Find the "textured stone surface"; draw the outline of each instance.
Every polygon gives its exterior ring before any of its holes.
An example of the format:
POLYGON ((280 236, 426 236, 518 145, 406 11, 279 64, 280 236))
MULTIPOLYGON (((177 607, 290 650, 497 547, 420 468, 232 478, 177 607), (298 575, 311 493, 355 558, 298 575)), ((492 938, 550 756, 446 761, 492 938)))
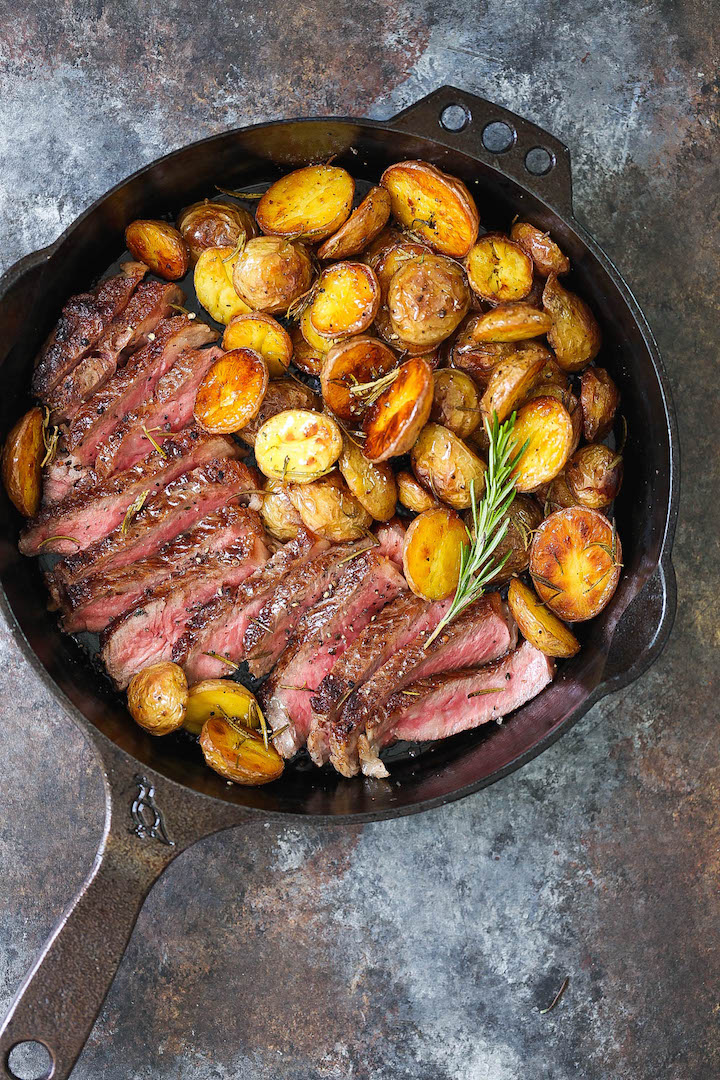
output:
MULTIPOLYGON (((680 590, 676 630, 661 660, 642 680, 594 709, 568 736, 518 774, 459 804, 410 819, 353 829, 288 828, 274 823, 216 836, 179 857, 156 886, 143 911, 126 958, 75 1074, 78 1080, 366 1080, 570 1080, 709 1080, 720 1074, 718 751, 718 581, 717 316, 719 175, 717 49, 709 6, 694 2, 505 3, 351 2, 171 4, 1 0, 0 5, 0 264, 49 242, 94 198, 141 164, 185 142, 232 126, 283 116, 331 113, 386 117, 446 81, 486 95, 549 128, 573 149, 576 211, 629 280, 659 340, 674 388, 683 441, 683 502, 675 555, 680 590), (554 1012, 541 1015, 567 974, 570 986, 554 1012)), ((0 791, 0 1012, 45 936, 90 866, 101 825, 100 778, 82 737, 40 685, 3 626, 0 630, 0 734, 4 779, 0 791)))

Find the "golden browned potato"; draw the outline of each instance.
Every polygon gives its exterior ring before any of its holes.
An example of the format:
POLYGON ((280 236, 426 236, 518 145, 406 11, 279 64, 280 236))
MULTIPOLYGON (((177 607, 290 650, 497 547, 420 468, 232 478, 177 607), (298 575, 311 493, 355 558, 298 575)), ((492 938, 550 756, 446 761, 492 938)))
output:
POLYGON ((25 414, 12 428, 3 447, 1 468, 3 483, 9 498, 18 511, 26 517, 34 516, 39 510, 42 492, 42 463, 45 453, 43 412, 39 407, 35 407, 25 414))
POLYGON ((380 286, 382 303, 386 304, 389 287, 392 279, 396 272, 406 263, 415 258, 432 255, 431 249, 418 241, 413 241, 399 234, 396 242, 384 248, 372 262, 380 286))
POLYGON ((620 394, 613 380, 605 369, 592 366, 584 371, 581 378, 580 402, 582 410, 584 438, 590 442, 603 439, 612 428, 616 411, 620 400, 620 394))
POLYGON ((602 510, 609 506, 619 493, 622 481, 623 471, 623 457, 599 442, 584 446, 575 452, 568 463, 565 472, 568 487, 580 505, 602 510))
POLYGON ((288 488, 288 494, 307 529, 329 541, 337 543, 359 539, 366 534, 372 522, 371 515, 350 491, 343 478, 336 470, 328 475, 308 484, 291 484, 288 488))
POLYGON ((285 313, 293 302, 309 290, 312 279, 312 265, 309 255, 302 245, 292 243, 280 237, 262 236, 249 240, 235 262, 232 281, 238 296, 248 304, 250 309, 271 313, 285 313))
POLYGON ((325 473, 334 465, 342 451, 342 434, 336 422, 329 416, 309 411, 292 409, 279 413, 269 418, 258 431, 255 442, 255 455, 258 466, 267 477, 302 484, 309 483, 325 473))
POLYGON ((243 726, 238 722, 219 716, 210 716, 204 724, 200 736, 200 745, 207 764, 226 780, 246 786, 259 786, 280 778, 284 768, 284 761, 270 742, 266 748, 262 735, 256 731, 243 726))
POLYGON ((478 342, 515 342, 530 339, 547 333, 552 325, 552 319, 549 314, 532 306, 526 302, 521 301, 510 304, 499 305, 480 316, 472 331, 473 339, 478 342))
POLYGON ((437 345, 433 347, 426 344, 422 345, 415 345, 401 339, 394 329, 388 308, 381 305, 376 316, 373 331, 378 337, 397 352, 402 359, 421 355, 434 369, 439 363, 439 349, 437 345))
POLYGON ((299 324, 292 328, 290 334, 293 350, 292 360, 300 370, 312 375, 319 375, 321 371, 326 355, 326 350, 317 348, 306 341, 299 324))
POLYGON ((458 514, 446 508, 424 510, 412 521, 405 534, 403 554, 403 570, 409 586, 416 595, 432 601, 441 600, 453 594, 457 587, 460 572, 462 551, 470 543, 467 530, 458 514))
POLYGON ((533 399, 519 410, 512 434, 516 454, 527 443, 526 447, 513 473, 516 489, 521 492, 530 492, 550 481, 562 471, 573 449, 574 432, 571 416, 562 403, 551 397, 533 399))
POLYGON ((429 417, 432 404, 434 386, 432 368, 421 358, 413 358, 400 366, 392 383, 378 398, 368 411, 364 423, 366 438, 363 452, 368 459, 376 463, 407 452, 412 446, 429 417))
POLYGON ((288 486, 278 480, 267 479, 264 486, 266 494, 263 495, 260 513, 267 532, 277 540, 284 542, 295 538, 302 524, 302 520, 288 494, 288 486))
POLYGON ((391 206, 389 194, 384 188, 376 186, 371 189, 363 200, 336 232, 323 243, 317 252, 319 259, 343 259, 360 254, 366 247, 384 228, 389 218, 391 206))
POLYGON ((447 368, 434 372, 434 395, 430 419, 448 428, 461 438, 467 438, 481 423, 480 396, 474 381, 463 371, 447 368))
POLYGON ((339 343, 332 339, 322 337, 314 328, 310 315, 311 315, 310 306, 306 306, 301 314, 299 326, 301 333, 309 348, 324 357, 332 346, 339 343))
POLYGON ((441 256, 425 255, 408 261, 393 275, 388 291, 387 305, 393 330, 402 341, 414 346, 432 349, 451 334, 463 319, 470 305, 470 292, 462 268, 456 263, 441 256))
POLYGON ((576 655, 580 648, 580 644, 570 630, 538 598, 533 590, 516 578, 511 582, 508 593, 508 604, 520 631, 528 642, 546 655, 558 658, 566 658, 576 655))
POLYGON ((174 226, 164 221, 143 219, 138 219, 129 224, 125 231, 125 240, 127 248, 134 258, 148 266, 152 272, 167 280, 178 280, 184 277, 188 270, 189 260, 188 248, 182 236, 174 226))
POLYGON ((514 342, 477 342, 473 336, 475 327, 482 315, 470 314, 460 328, 449 349, 448 362, 451 367, 464 371, 482 388, 486 385, 495 367, 503 360, 510 356, 519 347, 514 342))
POLYGON ((558 363, 563 370, 573 372, 581 370, 598 354, 601 343, 601 332, 596 319, 586 302, 560 284, 555 273, 548 277, 543 293, 543 307, 552 319, 552 324, 547 333, 547 339, 554 351, 558 363))
POLYGON ((177 226, 189 250, 190 264, 194 266, 202 251, 212 247, 235 247, 240 246, 249 239, 258 234, 254 219, 249 211, 237 205, 224 202, 216 202, 205 199, 184 209, 179 216, 177 226))
POLYGON ((188 684, 183 670, 176 664, 166 661, 148 666, 134 675, 129 684, 127 692, 128 709, 135 722, 151 734, 161 736, 176 730, 182 726, 185 716, 188 697, 188 684))
POLYGON ((290 239, 304 239, 312 242, 323 240, 335 233, 350 215, 355 187, 354 180, 345 169, 329 165, 312 165, 291 172, 274 183, 264 194, 258 205, 256 214, 257 222, 263 233, 290 239))
POLYGON ((545 365, 549 356, 548 350, 536 343, 531 342, 522 348, 518 349, 494 368, 481 401, 481 406, 485 415, 490 418, 496 413, 499 422, 503 422, 520 405, 545 365))
POLYGON ((426 510, 441 507, 440 501, 423 487, 412 473, 408 470, 400 470, 396 475, 396 481, 398 493, 398 501, 405 507, 415 513, 420 513, 426 510))
POLYGON ((250 349, 240 348, 226 354, 215 362, 201 381, 195 398, 194 417, 200 427, 213 434, 230 433, 239 430, 257 416, 268 386, 268 371, 266 363, 260 354, 250 349))
POLYGON ((330 342, 364 332, 372 324, 380 303, 380 288, 374 271, 363 262, 338 262, 324 270, 320 277, 311 303, 307 309, 309 319, 315 332, 330 342))
POLYGON ((534 226, 524 222, 516 222, 511 229, 510 235, 512 240, 531 258, 538 273, 543 277, 548 277, 551 273, 560 274, 568 273, 570 266, 570 262, 550 236, 534 226))
POLYGON ((271 417, 279 413, 290 410, 321 410, 322 404, 318 395, 310 388, 297 379, 286 378, 271 380, 256 416, 237 433, 240 439, 249 445, 254 446, 259 428, 271 417))
POLYGON ((492 579, 493 584, 503 583, 526 570, 529 564, 530 548, 534 532, 543 520, 543 514, 537 502, 532 497, 520 494, 516 494, 508 510, 499 523, 498 529, 502 527, 503 521, 508 520, 508 527, 503 538, 498 544, 492 556, 493 563, 499 566, 503 559, 507 559, 492 579))
POLYGON ((233 283, 233 271, 239 257, 238 251, 231 247, 206 248, 200 253, 194 271, 194 285, 198 301, 216 322, 228 324, 234 316, 247 313, 251 310, 249 305, 237 295, 233 283))
POLYGON ((321 387, 324 401, 328 408, 343 421, 350 422, 364 415, 368 407, 368 396, 372 399, 375 390, 382 389, 376 383, 399 365, 397 357, 385 344, 373 337, 363 335, 348 339, 333 346, 327 354, 321 372, 321 387))
MULTIPOLYGON (((572 397, 570 389, 570 384, 567 374, 561 369, 548 350, 545 350, 547 358, 544 367, 541 369, 523 400, 523 403, 542 396, 551 396, 556 398, 568 407, 572 397)), ((536 345, 537 349, 545 347, 536 345)))
POLYGON ((434 250, 451 257, 462 258, 467 254, 478 236, 479 217, 476 205, 465 184, 426 162, 412 160, 394 164, 385 170, 380 182, 390 193, 393 215, 400 224, 421 236, 434 250))
POLYGON ((260 354, 265 361, 271 379, 282 377, 289 366, 292 356, 293 346, 289 335, 282 325, 270 315, 259 313, 236 315, 227 326, 223 336, 222 345, 225 352, 244 348, 252 350, 260 354))
POLYGON ((562 619, 572 622, 588 620, 600 613, 612 597, 618 584, 622 560, 622 552, 619 537, 606 517, 599 511, 584 507, 575 507, 556 511, 546 518, 535 534, 531 547, 530 573, 541 600, 562 619))
POLYGON ((486 465, 469 447, 450 430, 435 423, 429 423, 424 427, 412 448, 411 455, 412 468, 419 481, 443 502, 457 510, 465 509, 471 506, 471 492, 474 487, 476 499, 480 497, 484 489, 486 465))
POLYGON ((550 483, 545 494, 544 503, 544 514, 546 516, 558 509, 563 509, 579 505, 579 502, 570 489, 564 472, 562 472, 550 483))
POLYGON ((529 294, 533 283, 533 263, 531 258, 516 244, 500 233, 488 233, 480 238, 467 255, 465 263, 469 283, 475 294, 484 300, 494 303, 503 303, 521 300, 529 294))
POLYGON ((337 463, 350 491, 375 521, 387 521, 394 515, 397 501, 397 488, 392 468, 385 464, 373 464, 366 458, 358 444, 351 438, 344 436, 343 451, 337 463))
POLYGON ((183 727, 195 735, 199 735, 204 724, 212 716, 228 717, 246 727, 258 729, 260 723, 254 695, 241 684, 229 679, 206 679, 189 688, 187 704, 183 727))
POLYGON ((403 234, 397 229, 391 226, 386 226, 368 246, 362 256, 362 260, 374 270, 379 279, 378 267, 381 260, 388 251, 403 240, 403 234))

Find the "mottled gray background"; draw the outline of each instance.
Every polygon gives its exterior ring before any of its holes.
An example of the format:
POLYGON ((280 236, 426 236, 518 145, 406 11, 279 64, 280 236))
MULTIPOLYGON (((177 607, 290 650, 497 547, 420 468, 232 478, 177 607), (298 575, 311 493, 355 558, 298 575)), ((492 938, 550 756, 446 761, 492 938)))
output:
MULTIPOLYGON (((680 604, 675 632, 660 662, 636 684, 594 709, 569 735, 523 771, 462 803, 415 818, 340 831, 262 825, 208 839, 176 860, 150 895, 107 1003, 74 1075, 79 1080, 402 1080, 710 1080, 720 1074, 718 733, 718 406, 718 47, 712 2, 495 0, 486 3, 371 0, 243 3, 0 1, 0 265, 49 242, 92 200, 135 168, 172 148, 227 127, 285 116, 332 113, 387 117, 445 81, 481 93, 553 130, 573 151, 576 211, 630 281, 658 337, 673 384, 683 439, 683 503, 675 554, 680 604), (566 974, 572 981, 558 1008, 542 1016, 566 974)), ((59 913, 90 867, 101 824, 99 776, 81 736, 42 687, 0 627, 0 702, 3 781, 0 790, 0 1013, 59 913)))

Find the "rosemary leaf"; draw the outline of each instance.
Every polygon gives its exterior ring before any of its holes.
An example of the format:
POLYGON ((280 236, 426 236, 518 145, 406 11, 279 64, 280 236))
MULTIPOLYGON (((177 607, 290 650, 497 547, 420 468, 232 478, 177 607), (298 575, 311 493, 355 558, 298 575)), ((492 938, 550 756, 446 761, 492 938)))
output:
POLYGON ((134 518, 141 510, 150 492, 148 489, 139 494, 127 509, 126 513, 121 526, 120 532, 122 536, 126 535, 129 526, 134 518))
POLYGON ((239 670, 240 665, 236 663, 216 652, 211 651, 207 651, 202 654, 211 657, 226 665, 233 670, 239 670))

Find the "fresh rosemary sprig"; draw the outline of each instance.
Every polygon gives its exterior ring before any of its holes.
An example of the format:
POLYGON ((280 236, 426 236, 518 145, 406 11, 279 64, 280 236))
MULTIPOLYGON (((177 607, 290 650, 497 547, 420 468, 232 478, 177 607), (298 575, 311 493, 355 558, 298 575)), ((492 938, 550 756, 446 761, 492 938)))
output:
POLYGON ((441 621, 424 643, 426 648, 451 620, 482 595, 489 582, 509 558, 508 552, 498 564, 491 557, 507 533, 509 520, 502 521, 515 497, 515 484, 511 475, 527 446, 527 441, 516 453, 512 435, 516 416, 515 412, 502 424, 498 423, 497 416, 494 412, 492 422, 485 420, 489 441, 488 466, 485 478, 485 489, 480 501, 476 499, 474 481, 471 482, 471 499, 473 526, 469 544, 462 548, 458 586, 450 607, 441 621))
POLYGON ((352 395, 361 399, 365 404, 370 405, 375 403, 384 391, 390 387, 396 380, 400 372, 400 368, 396 368, 377 379, 366 383, 359 383, 350 387, 348 392, 352 395))

